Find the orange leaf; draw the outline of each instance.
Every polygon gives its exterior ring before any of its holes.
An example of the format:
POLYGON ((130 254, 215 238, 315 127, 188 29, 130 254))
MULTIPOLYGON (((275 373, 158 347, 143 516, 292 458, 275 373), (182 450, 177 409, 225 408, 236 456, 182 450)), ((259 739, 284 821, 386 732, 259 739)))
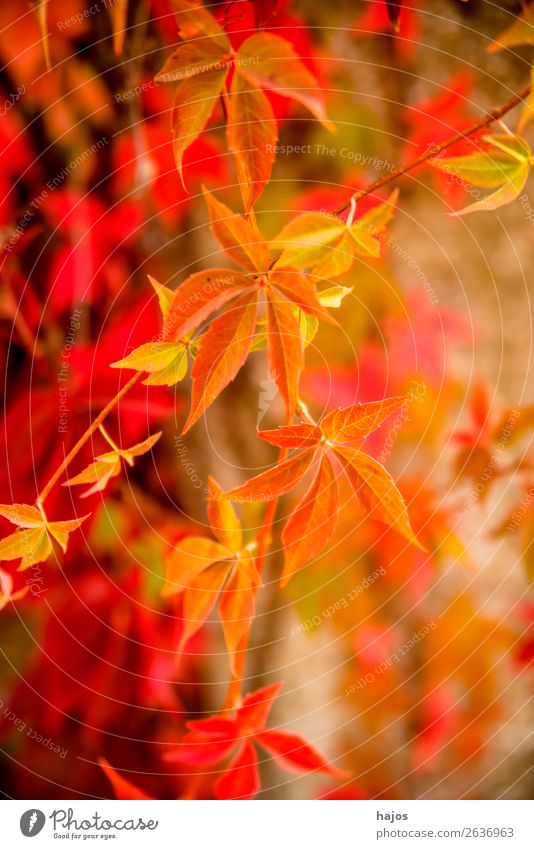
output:
POLYGON ((399 533, 419 548, 425 552, 424 547, 417 539, 412 529, 404 500, 390 475, 380 463, 364 453, 353 449, 336 446, 334 450, 336 455, 341 461, 348 479, 358 498, 374 519, 392 527, 399 533))
POLYGON ((285 586, 296 571, 314 558, 325 546, 333 535, 336 527, 339 502, 338 485, 329 459, 324 455, 315 478, 305 495, 289 518, 282 533, 282 540, 285 551, 284 564, 280 586, 285 586))
POLYGON ((315 316, 329 323, 337 326, 339 324, 322 305, 319 301, 316 286, 312 280, 296 269, 286 268, 277 268, 269 274, 269 284, 280 293, 305 312, 315 316))
POLYGON ((329 129, 334 129, 327 116, 323 96, 316 80, 297 55, 289 42, 277 35, 263 32, 254 35, 244 41, 239 50, 236 62, 238 73, 255 85, 273 90, 299 102, 312 112, 315 117, 329 129))
POLYGON ((234 561, 223 561, 210 566, 198 575, 184 592, 183 599, 183 631, 178 651, 182 651, 187 642, 204 624, 216 603, 222 588, 234 565, 234 561))
POLYGON ((187 432, 228 384, 232 381, 246 360, 252 343, 256 320, 258 295, 255 291, 237 299, 225 313, 213 321, 201 341, 192 371, 193 384, 190 412, 182 433, 187 432))
POLYGON ((213 564, 231 558, 233 552, 226 546, 204 537, 190 536, 178 541, 166 560, 166 580, 161 592, 164 597, 183 591, 198 574, 213 564))
POLYGON ((267 291, 267 316, 268 336, 267 343, 269 371, 276 384, 285 403, 288 421, 292 418, 297 404, 300 375, 303 365, 303 348, 299 324, 288 302, 277 300, 267 291))
POLYGON ((172 7, 177 11, 176 18, 180 36, 185 39, 201 36, 206 36, 216 38, 226 38, 223 28, 209 11, 203 6, 201 2, 191 2, 191 0, 172 0, 172 7))
POLYGON ((179 45, 155 77, 157 82, 170 82, 187 80, 214 70, 220 70, 228 65, 231 55, 231 46, 225 35, 203 39, 196 39, 179 45))
POLYGON ((185 280, 176 291, 164 324, 163 341, 175 341, 190 331, 196 328, 207 318, 229 300, 251 287, 251 279, 244 275, 227 269, 211 269, 195 273, 185 280))
POLYGON ((215 793, 218 799, 223 800, 237 799, 242 800, 250 800, 257 794, 260 788, 260 783, 256 752, 251 742, 247 740, 239 750, 227 769, 215 784, 215 793))
POLYGON ((272 430, 258 431, 258 436, 262 439, 272 444, 280 447, 295 448, 300 448, 309 447, 320 443, 322 436, 320 428, 314 425, 306 423, 283 426, 272 430))
POLYGON ((103 758, 99 758, 99 764, 105 773, 113 788, 116 799, 123 800, 150 800, 154 798, 148 795, 141 789, 120 774, 111 766, 107 760, 103 758))
POLYGON ((276 119, 266 95, 259 89, 246 82, 239 74, 235 72, 227 105, 228 118, 227 127, 228 145, 235 158, 239 183, 245 209, 247 213, 251 210, 270 178, 278 136, 276 119))
POLYGON ((123 50, 124 41, 126 32, 128 5, 128 0, 113 0, 112 4, 107 8, 111 19, 113 34, 113 43, 115 55, 120 56, 123 50))
POLYGON ((195 140, 205 128, 214 110, 226 80, 229 70, 227 66, 220 68, 215 68, 206 73, 197 74, 180 82, 176 89, 171 118, 174 156, 182 184, 185 189, 182 166, 184 152, 195 140))
POLYGON ((248 633, 250 629, 255 610, 255 600, 256 592, 260 584, 259 576, 255 568, 253 557, 248 561, 240 558, 232 575, 222 592, 219 608, 219 613, 223 628, 232 674, 236 674, 236 656, 242 640, 248 633))
POLYGON ((233 553, 237 553, 242 548, 242 533, 241 524, 236 515, 234 508, 229 502, 222 499, 222 491, 215 479, 210 475, 208 479, 209 491, 209 499, 207 503, 207 512, 210 526, 217 539, 233 553))
POLYGON ((262 501, 269 501, 287 492, 296 486, 308 469, 317 452, 313 449, 309 449, 299 454, 294 455, 273 468, 250 479, 246 483, 227 492, 223 493, 223 497, 228 500, 249 502, 262 501))
POLYGON ((264 271, 268 269, 270 261, 269 251, 263 237, 254 222, 232 212, 230 208, 218 200, 205 189, 204 194, 210 218, 212 231, 221 246, 234 262, 249 271, 264 271))
POLYGON ((327 440, 342 443, 362 439, 375 430, 391 415, 407 401, 407 397, 391 397, 379 401, 353 405, 348 407, 335 410, 325 416, 321 423, 321 429, 327 440))

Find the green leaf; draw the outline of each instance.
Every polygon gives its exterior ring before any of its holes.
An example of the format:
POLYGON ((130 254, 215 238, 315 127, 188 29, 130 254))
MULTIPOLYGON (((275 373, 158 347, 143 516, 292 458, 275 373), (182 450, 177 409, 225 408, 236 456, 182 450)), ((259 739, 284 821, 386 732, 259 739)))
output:
POLYGON ((173 386, 182 380, 186 376, 188 367, 187 348, 181 344, 181 350, 171 362, 164 368, 160 370, 152 372, 146 379, 141 382, 145 385, 160 385, 173 386))
POLYGON ((429 160, 430 165, 473 185, 485 188, 496 188, 497 190, 488 196, 452 214, 457 217, 470 212, 494 210, 513 201, 519 194, 524 186, 529 175, 531 151, 528 142, 520 136, 488 135, 482 138, 495 149, 460 157, 454 157, 443 159, 437 158, 429 160))
POLYGON ((153 342, 145 343, 135 349, 124 358, 109 365, 112 368, 126 368, 151 373, 161 371, 173 363, 176 358, 182 355, 184 348, 183 343, 167 342, 157 342, 153 342))
POLYGON ((174 296, 174 291, 160 283, 152 276, 148 274, 148 278, 157 296, 161 312, 164 319, 166 318, 174 296))

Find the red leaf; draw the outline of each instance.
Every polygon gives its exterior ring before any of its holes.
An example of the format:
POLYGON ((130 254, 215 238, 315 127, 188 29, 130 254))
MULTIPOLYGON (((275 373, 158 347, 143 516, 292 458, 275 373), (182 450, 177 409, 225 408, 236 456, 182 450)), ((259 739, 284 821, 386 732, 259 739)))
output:
POLYGON ((112 786, 115 794, 116 799, 123 800, 152 800, 154 797, 148 795, 141 789, 120 774, 111 766, 107 760, 103 758, 99 758, 99 763, 104 771, 112 786))
POLYGON ((308 743, 299 735, 278 730, 264 730, 255 735, 255 740, 260 744, 289 772, 300 773, 315 771, 324 773, 338 777, 345 774, 330 764, 308 743))
POLYGON ((233 213, 231 209, 219 201, 211 194, 205 190, 204 194, 211 223, 211 230, 223 249, 234 262, 249 271, 265 271, 269 268, 270 258, 268 248, 266 243, 253 220, 233 213))
POLYGON ((237 711, 236 720, 238 728, 241 733, 248 733, 262 730, 265 726, 266 722, 274 701, 283 685, 282 681, 259 689, 253 693, 247 695, 244 700, 242 705, 237 711))
POLYGON ((164 760, 171 763, 175 762, 193 765, 208 765, 216 763, 229 754, 236 744, 237 740, 236 724, 233 720, 216 717, 210 717, 205 720, 187 723, 192 729, 190 733, 186 734, 178 746, 165 753, 164 760))
POLYGON ((236 756, 225 773, 215 784, 215 794, 219 800, 240 799, 245 800, 252 799, 258 793, 260 786, 257 756, 253 746, 248 740, 239 750, 236 756))

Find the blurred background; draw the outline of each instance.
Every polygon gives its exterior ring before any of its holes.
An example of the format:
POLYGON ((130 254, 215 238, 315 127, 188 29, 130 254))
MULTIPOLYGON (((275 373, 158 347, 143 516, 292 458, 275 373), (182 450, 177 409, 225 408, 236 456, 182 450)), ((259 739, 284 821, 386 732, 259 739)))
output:
MULTIPOLYGON (((289 776, 268 760, 262 764, 262 798, 530 798, 533 790, 530 696, 533 604, 531 595, 534 482, 529 451, 533 416, 531 275, 534 204, 530 182, 518 202, 497 211, 458 219, 446 215, 469 201, 466 190, 438 172, 423 166, 399 180, 400 202, 380 259, 359 260, 337 283, 353 288, 337 315, 342 328, 323 326, 308 350, 301 394, 315 416, 330 408, 405 393, 411 398, 401 420, 369 441, 369 450, 386 464, 405 496, 414 528, 430 552, 425 555, 366 518, 354 501, 346 502, 335 543, 280 591, 279 531, 293 499, 285 498, 254 626, 244 689, 284 680, 272 722, 304 735, 352 773, 346 781, 289 776)), ((130 2, 123 53, 115 56, 108 2, 49 0, 46 38, 52 69, 46 69, 37 15, 23 0, 0 6, 1 283, 0 318, 4 391, 0 501, 30 503, 94 416, 126 380, 108 365, 160 331, 159 309, 147 273, 173 289, 194 270, 228 264, 208 228, 202 183, 234 209, 241 210, 234 166, 226 146, 222 111, 185 154, 185 191, 175 169, 170 132, 173 86, 152 82, 178 37, 171 2, 130 2)), ((132 444, 161 429, 160 443, 102 493, 80 502, 76 493, 57 486, 47 501, 52 518, 93 512, 65 556, 17 574, 14 563, 2 564, 26 596, 0 611, 0 790, 6 798, 111 797, 113 791, 97 761, 101 756, 150 794, 166 799, 207 793, 161 755, 183 736, 186 721, 219 710, 230 675, 217 616, 177 654, 181 624, 180 598, 161 599, 165 551, 186 534, 208 532, 202 492, 210 473, 227 489, 274 462, 275 452, 256 438, 256 425, 276 427, 282 410, 259 351, 193 430, 180 437, 188 406, 189 380, 172 389, 136 385, 109 419, 109 430, 122 445, 132 444)), ((319 79, 337 132, 332 135, 289 99, 269 95, 280 124, 280 152, 257 211, 259 227, 270 238, 299 210, 335 209, 355 191, 459 131, 527 85, 532 57, 528 47, 488 54, 487 47, 520 13, 520 4, 416 0, 404 4, 398 34, 392 31, 383 1, 321 3, 281 2, 265 26, 289 39, 319 79)), ((252 4, 240 0, 212 7, 237 46, 254 28, 252 4)), ((72 465, 77 472, 106 448, 96 435, 72 465)), ((386 191, 362 200, 358 214, 388 196, 386 191)), ((242 517, 247 527, 258 523, 259 515, 249 506, 242 517)), ((514 131, 518 115, 512 112, 504 121, 514 131)), ((470 150, 464 141, 451 154, 470 150)))

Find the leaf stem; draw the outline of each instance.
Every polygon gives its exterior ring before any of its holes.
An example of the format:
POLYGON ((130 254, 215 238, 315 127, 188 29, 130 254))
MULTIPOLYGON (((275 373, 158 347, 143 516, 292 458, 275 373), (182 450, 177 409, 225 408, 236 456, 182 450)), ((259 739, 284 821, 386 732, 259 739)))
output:
POLYGON ((107 416, 114 408, 120 400, 135 384, 142 377, 143 372, 136 372, 133 376, 119 391, 95 418, 84 433, 71 449, 43 488, 38 497, 37 503, 40 507, 54 486, 66 470, 68 466, 92 435, 100 426, 107 416))
POLYGON ((333 214, 338 215, 350 207, 352 203, 360 200, 412 170, 429 159, 438 155, 456 143, 487 127, 494 122, 499 122, 501 118, 528 97, 532 89, 532 84, 528 84, 524 89, 464 130, 451 137, 440 144, 430 146, 426 151, 406 164, 379 178, 365 188, 357 191, 351 195, 350 199, 334 210, 333 214))

